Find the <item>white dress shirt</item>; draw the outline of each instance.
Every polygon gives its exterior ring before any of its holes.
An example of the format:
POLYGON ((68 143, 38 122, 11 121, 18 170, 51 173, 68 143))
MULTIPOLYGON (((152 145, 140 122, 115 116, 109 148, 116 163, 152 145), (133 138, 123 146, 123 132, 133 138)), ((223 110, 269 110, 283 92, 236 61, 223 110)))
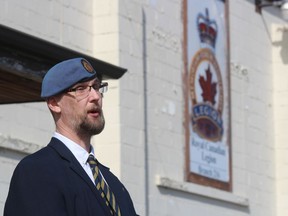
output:
POLYGON ((54 132, 53 137, 57 138, 58 139, 65 144, 65 145, 72 153, 81 165, 94 184, 95 184, 92 172, 88 163, 87 160, 90 154, 92 154, 95 158, 93 146, 91 144, 91 152, 89 153, 83 148, 78 144, 74 142, 68 138, 56 132, 54 132))

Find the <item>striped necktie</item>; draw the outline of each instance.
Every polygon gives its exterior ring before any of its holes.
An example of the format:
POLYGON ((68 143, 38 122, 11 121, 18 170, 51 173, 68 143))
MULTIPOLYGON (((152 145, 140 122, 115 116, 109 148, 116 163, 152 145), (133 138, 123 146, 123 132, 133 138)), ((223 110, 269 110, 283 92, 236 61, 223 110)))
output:
POLYGON ((99 170, 99 165, 98 167, 99 162, 96 160, 94 156, 90 154, 88 159, 87 162, 89 163, 93 176, 97 190, 100 192, 102 198, 106 200, 105 201, 106 205, 110 208, 111 215, 121 216, 120 208, 117 203, 115 197, 113 193, 103 178, 99 170))

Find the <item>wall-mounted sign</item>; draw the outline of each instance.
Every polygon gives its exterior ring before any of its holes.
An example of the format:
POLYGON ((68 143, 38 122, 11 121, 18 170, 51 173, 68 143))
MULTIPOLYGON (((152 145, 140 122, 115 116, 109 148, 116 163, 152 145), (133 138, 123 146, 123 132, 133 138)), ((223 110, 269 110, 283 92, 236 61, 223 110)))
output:
POLYGON ((186 77, 187 101, 186 105, 187 131, 187 176, 189 181, 211 186, 226 190, 231 190, 231 161, 230 124, 229 63, 227 17, 227 1, 215 0, 188 0, 184 5, 186 13, 184 22, 185 26, 185 38, 187 65, 186 77))

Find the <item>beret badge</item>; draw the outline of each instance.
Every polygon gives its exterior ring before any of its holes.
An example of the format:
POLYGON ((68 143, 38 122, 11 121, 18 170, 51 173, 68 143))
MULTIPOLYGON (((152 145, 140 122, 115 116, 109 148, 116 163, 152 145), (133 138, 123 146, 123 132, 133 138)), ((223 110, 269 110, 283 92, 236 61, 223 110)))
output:
POLYGON ((90 72, 88 73, 93 73, 94 70, 90 63, 86 60, 84 59, 82 59, 81 62, 86 71, 90 72))

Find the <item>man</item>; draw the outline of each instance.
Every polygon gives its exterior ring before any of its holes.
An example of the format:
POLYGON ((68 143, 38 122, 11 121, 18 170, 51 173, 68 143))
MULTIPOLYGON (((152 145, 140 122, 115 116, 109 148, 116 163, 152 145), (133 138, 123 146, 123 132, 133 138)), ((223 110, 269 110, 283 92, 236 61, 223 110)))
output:
POLYGON ((82 58, 76 58, 61 62, 50 69, 43 79, 41 97, 46 99, 47 104, 55 122, 56 130, 49 144, 38 152, 28 156, 21 161, 16 168, 12 177, 9 192, 4 210, 4 216, 105 216, 115 215, 129 216, 136 215, 132 201, 128 192, 119 180, 110 172, 108 168, 99 163, 94 157, 94 150, 90 143, 90 139, 94 135, 101 133, 105 124, 102 108, 102 97, 108 84, 100 82, 96 72, 88 61, 82 58))

